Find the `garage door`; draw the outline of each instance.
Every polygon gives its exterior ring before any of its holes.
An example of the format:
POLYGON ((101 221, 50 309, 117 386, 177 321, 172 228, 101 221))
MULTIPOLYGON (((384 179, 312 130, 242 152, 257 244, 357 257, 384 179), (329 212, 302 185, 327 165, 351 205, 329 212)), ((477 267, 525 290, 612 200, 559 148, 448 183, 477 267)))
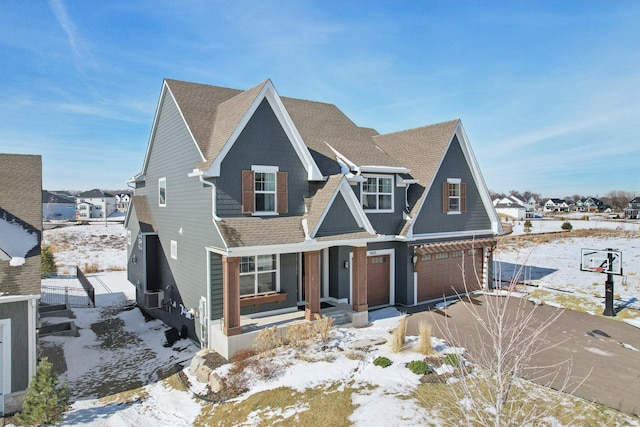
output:
POLYGON ((389 304, 390 294, 390 255, 380 255, 378 256, 371 256, 367 257, 367 303, 369 307, 389 304))
POLYGON ((416 266, 417 278, 417 298, 419 302, 450 296, 481 288, 482 268, 482 250, 471 249, 471 250, 432 253, 418 256, 418 261, 416 266))

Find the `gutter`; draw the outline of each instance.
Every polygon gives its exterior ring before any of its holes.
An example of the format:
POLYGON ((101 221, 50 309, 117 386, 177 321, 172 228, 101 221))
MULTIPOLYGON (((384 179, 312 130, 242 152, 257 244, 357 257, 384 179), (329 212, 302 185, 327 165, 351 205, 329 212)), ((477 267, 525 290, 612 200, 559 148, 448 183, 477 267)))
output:
POLYGON ((186 174, 190 177, 198 177, 201 183, 212 187, 212 210, 211 214, 214 221, 221 221, 221 218, 217 216, 216 211, 216 188, 215 184, 204 179, 204 172, 198 169, 194 169, 193 172, 186 174))

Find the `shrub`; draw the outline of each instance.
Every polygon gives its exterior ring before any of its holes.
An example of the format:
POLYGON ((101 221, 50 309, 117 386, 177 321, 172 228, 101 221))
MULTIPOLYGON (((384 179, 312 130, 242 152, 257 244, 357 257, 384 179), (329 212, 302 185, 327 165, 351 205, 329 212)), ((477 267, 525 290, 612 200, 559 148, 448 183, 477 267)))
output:
POLYGON ((573 227, 572 226, 569 221, 565 221, 561 226, 561 229, 567 231, 571 231, 573 227))
POLYGON ((532 225, 531 221, 527 219, 524 223, 524 225, 523 225, 525 233, 527 233, 531 232, 532 225))
POLYGON ((458 355, 451 353, 446 355, 443 359, 443 364, 449 365, 450 366, 455 367, 459 366, 460 362, 458 355))
POLYGON ((431 370, 429 366, 425 361, 421 360, 415 360, 408 363, 407 368, 412 372, 417 375, 423 375, 427 374, 431 372, 431 370))
POLYGON ((408 319, 407 316, 402 316, 396 329, 393 331, 391 340, 390 342, 391 350, 395 353, 401 352, 404 348, 405 344, 406 333, 407 323, 408 319))
POLYGON ((282 345, 282 340, 279 334, 275 325, 271 327, 263 329, 259 332, 253 344, 253 347, 257 354, 262 354, 270 352, 281 345, 282 345))
POLYGON ((432 333, 432 325, 424 321, 420 321, 418 326, 419 342, 418 347, 418 351, 422 354, 427 355, 431 355, 435 353, 431 343, 432 333))
POLYGON ((315 314, 314 326, 316 334, 320 335, 322 342, 327 342, 329 338, 329 333, 333 325, 334 319, 325 315, 320 316, 319 314, 315 314))
POLYGON ((89 274, 92 273, 96 273, 100 271, 98 263, 94 262, 93 263, 89 263, 85 262, 84 264, 83 273, 89 274))
POLYGON ((316 335, 315 328, 312 322, 303 321, 302 322, 294 323, 289 326, 286 330, 285 335, 285 340, 289 345, 295 349, 300 350, 304 348, 308 345, 308 341, 316 335))
POLYGON ((50 246, 41 246, 41 274, 46 275, 53 274, 57 273, 57 267, 55 263, 54 254, 54 249, 50 246))
POLYGON ((59 387, 57 385, 57 376, 52 370, 52 366, 47 357, 43 357, 40 363, 37 367, 35 375, 28 387, 23 403, 23 409, 21 413, 16 416, 19 422, 26 425, 48 425, 57 423, 61 419, 64 412, 68 408, 70 395, 67 389, 66 384, 59 387))
POLYGON ((380 356, 375 359, 374 359, 373 363, 375 366, 379 366, 383 368, 385 368, 389 366, 393 363, 391 360, 386 357, 382 356, 380 356))

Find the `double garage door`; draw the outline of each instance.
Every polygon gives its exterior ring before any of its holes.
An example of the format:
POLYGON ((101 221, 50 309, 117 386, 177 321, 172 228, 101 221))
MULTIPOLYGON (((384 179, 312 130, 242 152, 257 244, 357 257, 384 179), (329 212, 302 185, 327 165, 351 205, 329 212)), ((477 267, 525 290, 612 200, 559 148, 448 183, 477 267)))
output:
POLYGON ((418 302, 422 302, 454 295, 480 289, 482 285, 483 252, 480 248, 445 252, 439 252, 417 255, 416 271, 417 275, 417 296, 418 302))

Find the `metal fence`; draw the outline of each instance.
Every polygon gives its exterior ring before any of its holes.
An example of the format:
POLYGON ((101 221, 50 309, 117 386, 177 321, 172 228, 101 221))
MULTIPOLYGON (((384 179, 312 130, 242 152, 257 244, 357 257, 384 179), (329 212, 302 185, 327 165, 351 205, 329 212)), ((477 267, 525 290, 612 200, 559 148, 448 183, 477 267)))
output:
POLYGON ((95 290, 80 268, 76 268, 76 276, 82 287, 70 286, 41 285, 41 304, 52 305, 63 304, 69 307, 95 307, 95 290))

